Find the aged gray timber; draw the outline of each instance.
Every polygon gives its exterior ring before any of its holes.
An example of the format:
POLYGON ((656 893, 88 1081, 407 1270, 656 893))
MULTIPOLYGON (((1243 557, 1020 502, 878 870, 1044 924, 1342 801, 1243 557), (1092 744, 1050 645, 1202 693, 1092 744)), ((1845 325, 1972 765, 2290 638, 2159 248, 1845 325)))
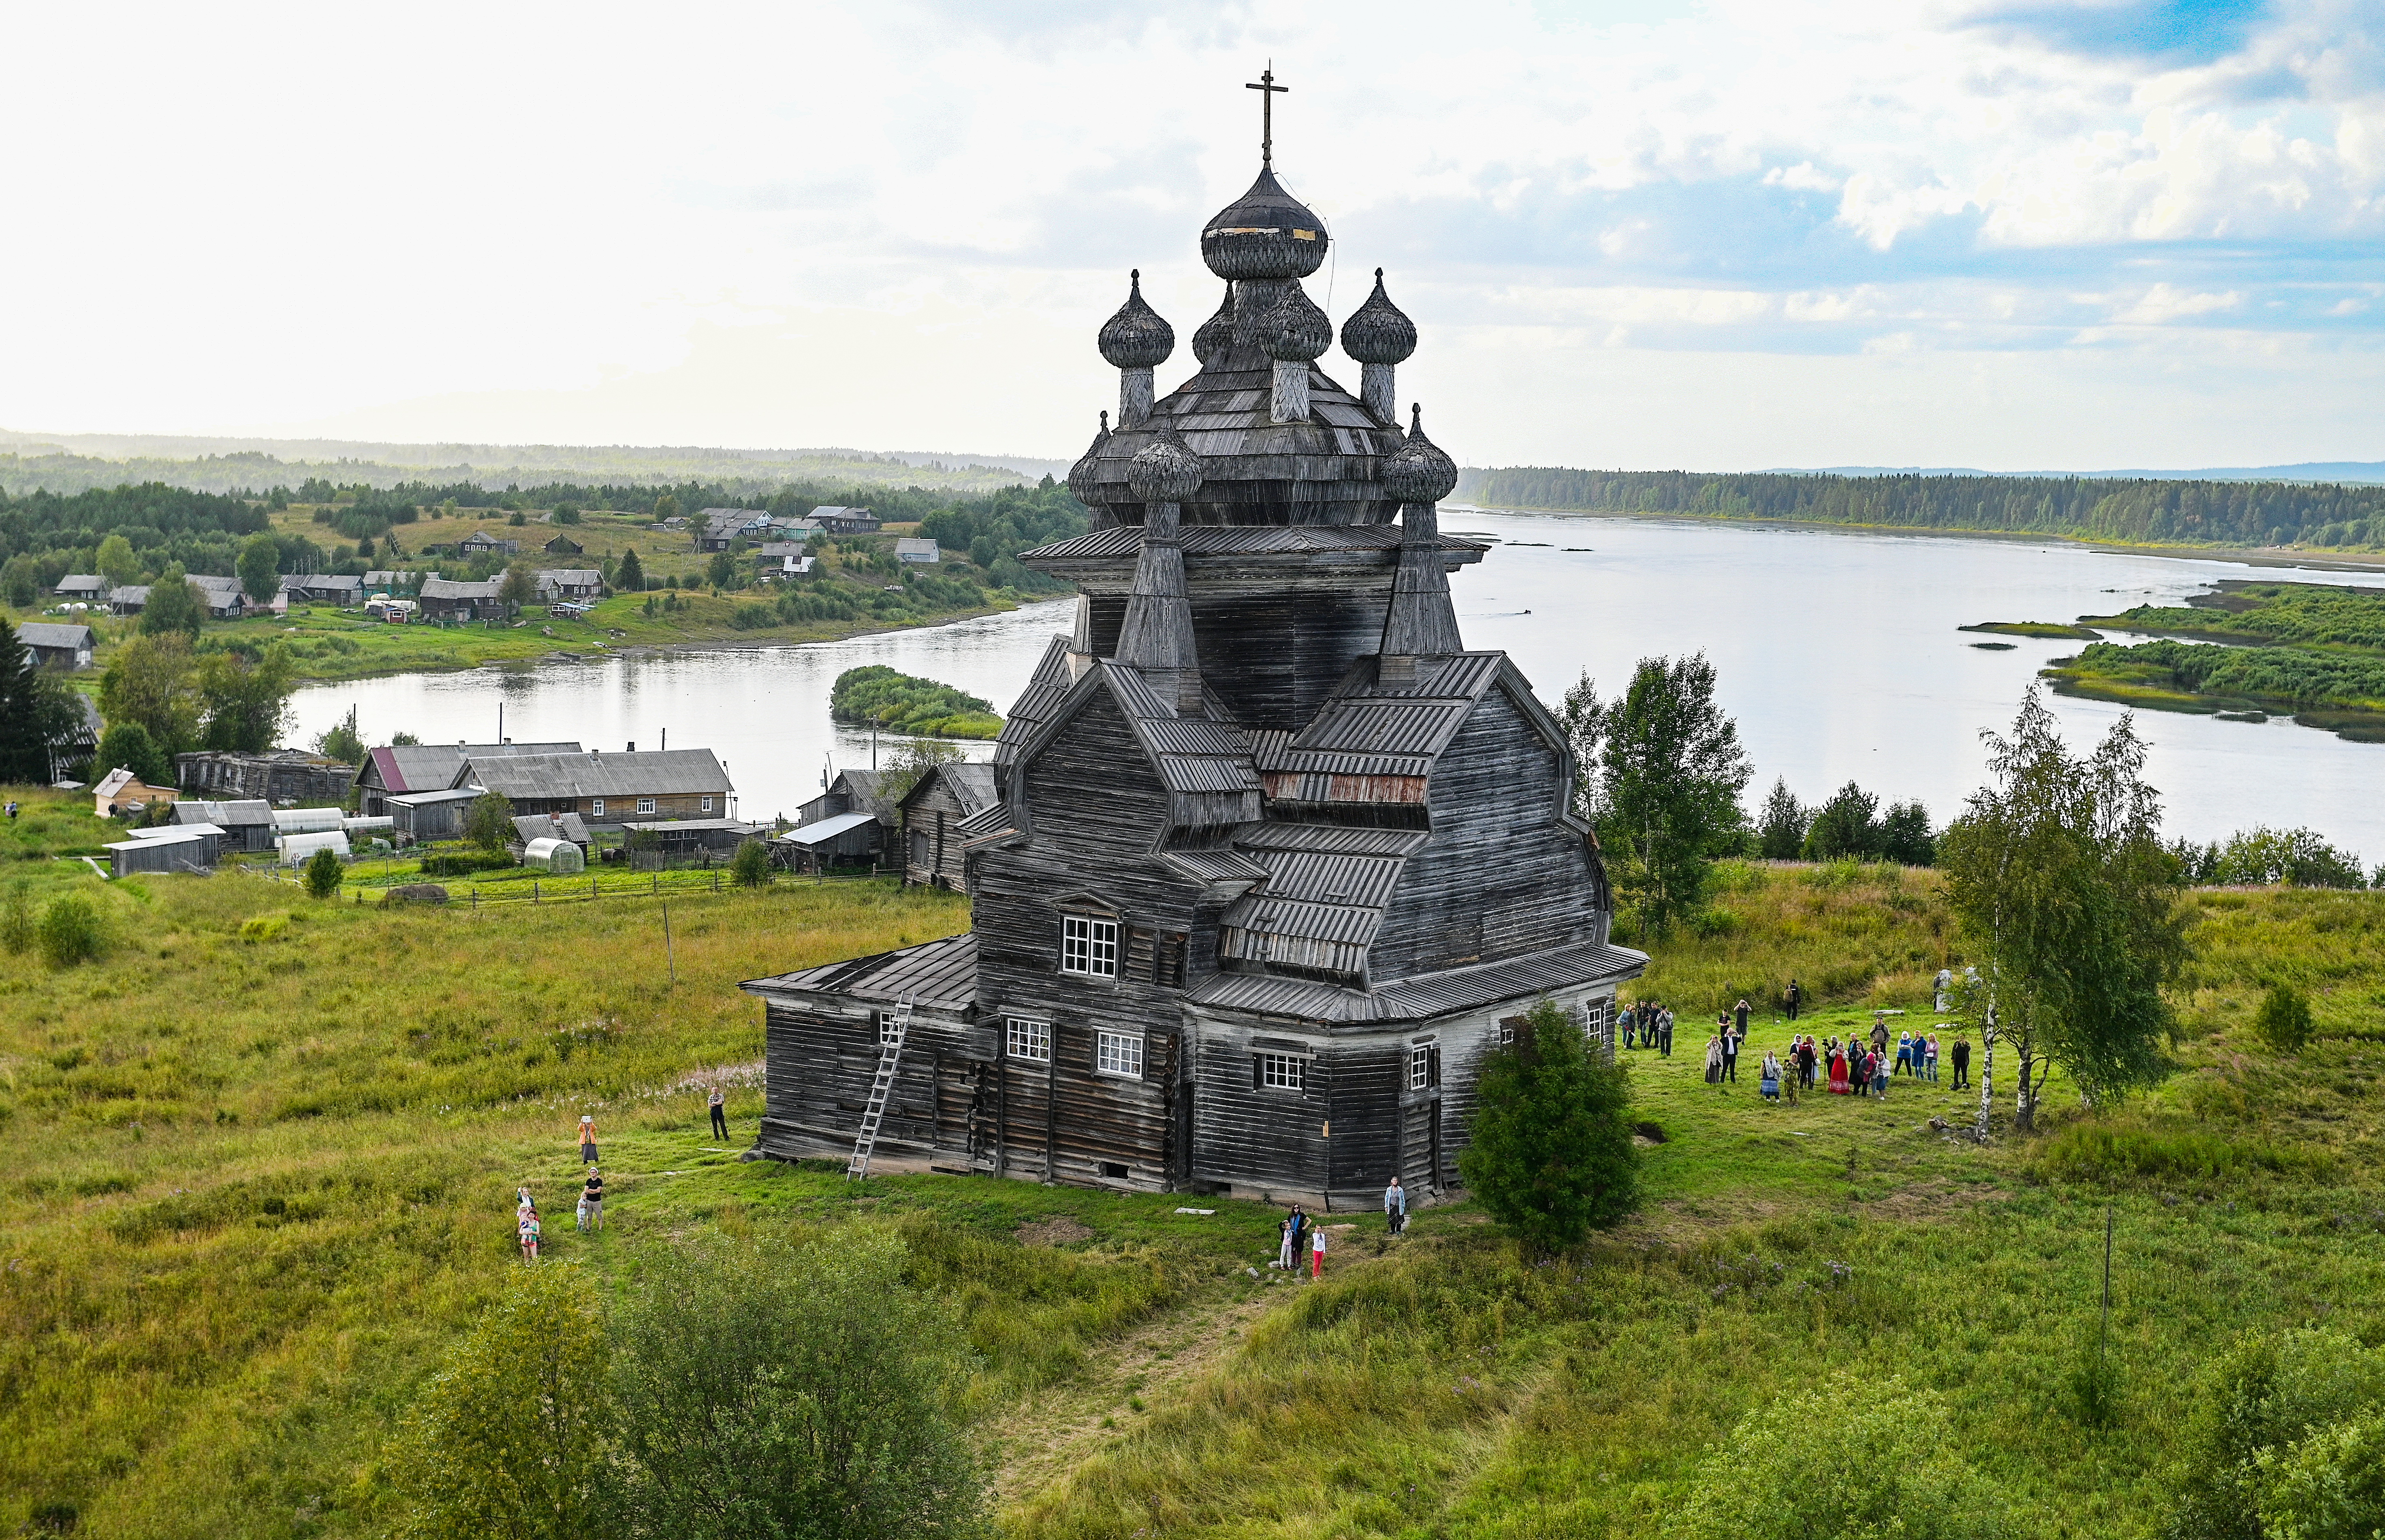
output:
POLYGON ((1012 707, 992 765, 940 767, 901 808, 907 879, 967 890, 973 921, 967 935, 745 983, 768 1005, 767 1156, 849 1155, 874 1114, 876 1164, 1151 1191, 1194 1189, 1369 1208, 1395 1171, 1423 1202, 1454 1183, 1481 1061, 1536 1000, 1555 1000, 1610 1048, 1614 994, 1647 959, 1609 943, 1610 900, 1595 842, 1570 810, 1575 767, 1560 728, 1505 655, 1464 647, 1448 581, 1484 548, 1439 534, 1436 505, 1455 482, 1455 463, 1393 409, 1393 369, 1414 352, 1417 332, 1378 282, 1340 335, 1365 384, 1355 398, 1317 365, 1334 332, 1300 284, 1323 263, 1325 227, 1267 171, 1203 231, 1202 255, 1228 294, 1193 338, 1195 373, 1164 396, 1153 381, 1176 335, 1130 277, 1128 299, 1098 340, 1121 377, 1118 421, 1104 423, 1068 482, 1094 514, 1092 532, 1020 557, 1080 588, 1074 632, 1055 638, 1012 707), (900 1051, 886 1051, 880 1031, 912 1001, 900 1051))

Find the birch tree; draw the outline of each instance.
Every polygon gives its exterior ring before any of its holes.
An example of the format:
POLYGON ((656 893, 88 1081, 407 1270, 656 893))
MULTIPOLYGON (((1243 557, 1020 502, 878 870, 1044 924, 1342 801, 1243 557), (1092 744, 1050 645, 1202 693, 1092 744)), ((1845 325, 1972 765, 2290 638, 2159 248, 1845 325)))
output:
POLYGON ((1978 1133, 1987 1134, 1996 1042, 2007 1039, 2017 1057, 2016 1127, 2030 1130, 2047 1074, 2058 1061, 2091 1099, 2117 1096, 2156 1077, 2175 1018, 2163 992, 2187 958, 2177 859, 2159 842, 2159 794, 2142 779, 2147 748, 2125 714, 2091 756, 2072 754, 2034 687, 2027 694, 2009 737, 1986 732, 1991 782, 1972 795, 1941 846, 1958 931, 1980 967, 1980 986, 1967 992, 1967 1013, 1981 1032, 1984 1051, 1978 1133))

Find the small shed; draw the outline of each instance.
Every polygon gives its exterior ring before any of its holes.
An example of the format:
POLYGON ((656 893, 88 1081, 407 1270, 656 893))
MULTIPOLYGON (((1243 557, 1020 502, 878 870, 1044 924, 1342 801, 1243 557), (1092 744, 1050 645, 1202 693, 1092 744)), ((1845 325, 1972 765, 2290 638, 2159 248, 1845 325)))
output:
POLYGON ((120 877, 138 872, 157 873, 212 870, 219 852, 222 832, 209 825, 184 827, 164 826, 143 832, 138 836, 104 846, 110 852, 112 876, 120 877))
POLYGON ((347 836, 343 832, 333 830, 330 832, 289 834, 278 837, 275 843, 279 864, 285 867, 295 867, 303 864, 322 849, 330 849, 344 859, 352 853, 347 836))
POLYGON ((682 858, 706 852, 733 852, 744 840, 760 833, 756 826, 736 820, 715 818, 630 822, 620 825, 636 845, 639 834, 651 833, 659 841, 659 848, 667 858, 682 858))
POLYGON ((382 799, 396 832, 418 843, 457 838, 461 836, 466 808, 483 793, 478 788, 467 787, 451 790, 412 794, 382 799))
POLYGON ((261 799, 217 801, 191 800, 177 802, 171 817, 175 826, 212 825, 223 830, 222 850, 237 853, 256 853, 271 850, 278 831, 269 804, 261 799))
POLYGON ((527 867, 560 874, 579 873, 585 870, 584 855, 580 846, 568 840, 549 837, 531 840, 524 848, 522 862, 527 867))
POLYGON ((900 537, 895 542, 895 553, 898 562, 908 564, 939 564, 941 557, 940 542, 930 538, 900 537))
POLYGON ((801 870, 815 870, 840 863, 873 862, 880 847, 881 829, 873 814, 867 812, 837 814, 779 834, 774 842, 786 864, 801 870))
POLYGON ((96 816, 108 819, 132 807, 147 807, 160 800, 173 802, 179 795, 175 788, 152 786, 143 782, 129 769, 119 768, 109 771, 93 788, 96 816))
POLYGON ((577 556, 584 554, 584 546, 567 534, 558 534, 546 543, 543 548, 546 554, 577 556))
POLYGON ((532 814, 517 816, 513 820, 517 841, 524 846, 538 839, 556 838, 566 840, 578 845, 584 857, 589 850, 592 836, 581 815, 575 812, 557 814, 532 814))

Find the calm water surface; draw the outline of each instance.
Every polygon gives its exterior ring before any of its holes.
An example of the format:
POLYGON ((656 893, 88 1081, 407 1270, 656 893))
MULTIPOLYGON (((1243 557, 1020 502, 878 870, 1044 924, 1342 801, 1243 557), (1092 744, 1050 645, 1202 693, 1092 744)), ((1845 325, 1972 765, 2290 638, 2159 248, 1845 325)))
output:
MULTIPOLYGON (((2014 651, 1980 651, 1956 626, 1984 620, 2059 620, 2185 597, 2227 576, 2379 584, 2379 575, 2261 569, 1999 540, 1748 528, 1654 519, 1570 518, 1443 508, 1444 529, 1497 535, 1502 545, 1452 580, 1468 645, 1506 649, 1549 702, 1586 671, 1610 695, 1642 656, 1704 650, 1756 766, 1752 804, 1778 774, 1809 802, 1853 778, 1887 799, 1920 798, 1942 824, 1983 775, 1979 731, 2006 726, 2035 670, 2079 644, 2013 638, 2014 651)), ((870 738, 829 722, 828 689, 843 669, 878 662, 955 684, 1006 708, 1054 632, 1068 629, 1072 599, 955 625, 802 646, 661 654, 309 687, 293 702, 299 733, 311 737, 355 706, 368 742, 406 730, 429 742, 493 737, 501 702, 506 737, 576 740, 598 748, 707 745, 726 761, 745 817, 787 813, 818 790, 823 765, 868 766, 870 738)), ((2374 864, 2385 857, 2385 745, 2355 745, 2279 720, 2259 726, 2159 712, 2140 714, 2171 832, 2206 840, 2254 823, 2314 826, 2374 864)), ((2091 744, 2118 714, 2118 707, 2054 696, 2054 707, 2076 745, 2091 744)))

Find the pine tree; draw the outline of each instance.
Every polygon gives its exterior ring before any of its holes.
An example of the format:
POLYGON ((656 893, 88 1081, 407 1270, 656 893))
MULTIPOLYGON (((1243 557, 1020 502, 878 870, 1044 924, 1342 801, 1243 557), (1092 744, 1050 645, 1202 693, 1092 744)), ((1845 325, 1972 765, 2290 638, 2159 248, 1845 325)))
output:
POLYGON ((626 551, 618 567, 613 585, 618 592, 641 592, 646 587, 646 580, 636 551, 632 547, 626 551))

